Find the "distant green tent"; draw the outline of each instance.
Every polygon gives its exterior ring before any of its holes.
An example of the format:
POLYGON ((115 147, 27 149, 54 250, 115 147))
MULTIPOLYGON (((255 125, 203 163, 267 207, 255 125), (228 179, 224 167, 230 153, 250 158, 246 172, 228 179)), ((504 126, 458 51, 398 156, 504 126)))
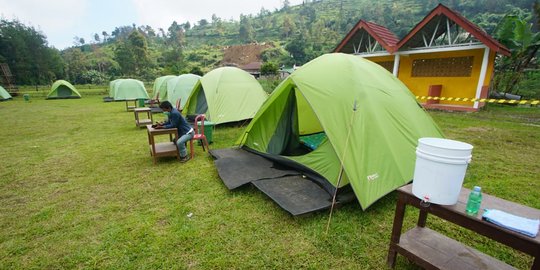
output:
POLYGON ((153 86, 153 94, 152 98, 155 99, 164 100, 168 100, 167 94, 167 82, 172 79, 176 78, 178 76, 172 75, 167 75, 165 76, 159 77, 155 79, 153 86))
POLYGON ((326 54, 311 61, 295 71, 277 87, 252 120, 241 137, 241 145, 261 155, 293 165, 299 168, 308 169, 323 177, 335 189, 350 184, 362 208, 365 209, 384 195, 407 183, 412 179, 415 165, 417 140, 422 137, 443 137, 442 133, 433 120, 417 102, 413 95, 404 84, 381 66, 357 56, 346 54, 326 54), (337 186, 341 168, 343 168, 341 186, 337 186))
POLYGON ((116 82, 120 81, 120 79, 115 79, 117 80, 110 81, 109 86, 109 97, 112 97, 110 98, 114 97, 114 86, 116 82))
POLYGON ((207 119, 217 124, 231 122, 239 121, 252 118, 268 96, 256 79, 248 73, 238 68, 232 67, 222 67, 213 70, 203 76, 196 84, 185 106, 184 110, 187 115, 202 114, 206 114, 207 119))
POLYGON ((143 82, 138 80, 132 79, 120 79, 115 81, 112 85, 113 92, 112 95, 115 101, 127 100, 144 99, 149 99, 149 96, 144 86, 143 82))
POLYGON ((1 85, 0 88, 0 101, 4 101, 7 100, 12 99, 12 97, 1 85))
POLYGON ((174 106, 176 104, 177 100, 181 100, 180 104, 180 108, 184 107, 194 87, 198 81, 202 77, 194 74, 183 74, 167 81, 167 100, 171 102, 174 106))
POLYGON ((54 82, 52 86, 50 91, 47 96, 47 99, 66 99, 81 98, 80 94, 72 84, 64 80, 56 80, 58 81, 54 82))

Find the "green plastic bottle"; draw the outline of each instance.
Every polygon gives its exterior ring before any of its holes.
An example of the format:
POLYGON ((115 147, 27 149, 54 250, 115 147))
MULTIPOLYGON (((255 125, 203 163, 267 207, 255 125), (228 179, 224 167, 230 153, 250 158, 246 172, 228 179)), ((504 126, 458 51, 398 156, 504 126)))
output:
POLYGON ((482 200, 481 187, 477 186, 475 186, 471 192, 470 192, 466 207, 466 212, 468 215, 475 216, 477 215, 480 208, 481 202, 482 200))

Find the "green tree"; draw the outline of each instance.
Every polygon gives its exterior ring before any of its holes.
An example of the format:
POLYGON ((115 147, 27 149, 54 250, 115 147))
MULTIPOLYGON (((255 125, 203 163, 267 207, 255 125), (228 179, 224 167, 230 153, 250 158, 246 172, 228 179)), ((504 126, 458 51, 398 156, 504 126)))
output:
POLYGON ((241 14, 240 16, 240 20, 239 37, 242 42, 247 43, 251 42, 255 39, 253 39, 254 32, 251 21, 251 17, 245 16, 241 14))
POLYGON ((207 26, 209 23, 206 19, 201 19, 200 21, 199 19, 198 26, 203 27, 207 26))
MULTIPOLYGON (((518 11, 504 17, 498 26, 495 33, 495 37, 511 51, 511 57, 500 57, 496 63, 497 75, 494 79, 494 84, 493 88, 498 91, 508 93, 519 94, 519 90, 515 86, 524 78, 524 70, 529 67, 538 65, 535 60, 540 46, 540 33, 535 31, 531 22, 534 16, 518 11)), ((539 9, 534 9, 536 16, 540 16, 539 9)))
POLYGON ((198 76, 203 76, 204 74, 203 72, 199 66, 194 66, 190 71, 191 74, 200 75, 198 76))
POLYGON ((296 33, 290 40, 286 45, 285 48, 290 54, 294 60, 294 64, 298 65, 302 65, 308 61, 308 57, 306 49, 306 45, 305 35, 304 35, 300 33, 296 33))
POLYGON ((295 32, 296 26, 293 20, 290 15, 286 15, 283 17, 283 21, 281 29, 282 37, 287 38, 294 32, 295 32))
POLYGON ((290 9, 290 1, 288 0, 284 0, 283 3, 282 10, 285 10, 286 11, 290 9))
POLYGON ((2 19, 0 21, 0 59, 4 62, 8 64, 15 79, 17 84, 41 84, 50 83, 50 81, 63 76, 63 63, 58 50, 48 47, 45 35, 38 31, 32 27, 28 27, 16 20, 11 21, 2 19))
POLYGON ((73 83, 82 83, 83 81, 82 77, 81 77, 83 73, 87 71, 86 64, 85 66, 86 61, 85 56, 82 52, 80 48, 76 47, 68 49, 63 52, 63 59, 66 64, 65 68, 67 77, 67 79, 73 83))
POLYGON ((166 68, 169 73, 173 73, 178 74, 183 66, 183 61, 184 57, 183 52, 183 48, 185 40, 184 28, 175 21, 174 21, 168 29, 167 39, 166 43, 167 47, 166 51, 162 53, 162 65, 166 68))
POLYGON ((117 62, 119 64, 121 73, 124 75, 134 75, 136 70, 135 69, 135 59, 133 53, 131 52, 129 44, 123 41, 117 41, 115 51, 114 49, 116 63, 117 62))
POLYGON ((278 72, 278 67, 275 63, 271 62, 265 62, 261 67, 261 74, 264 75, 276 75, 278 72))
POLYGON ((148 46, 145 38, 139 31, 135 30, 129 34, 128 39, 124 41, 119 41, 115 50, 115 59, 121 67, 121 70, 124 75, 129 75, 144 76, 148 73, 148 69, 152 65, 148 56, 148 46))

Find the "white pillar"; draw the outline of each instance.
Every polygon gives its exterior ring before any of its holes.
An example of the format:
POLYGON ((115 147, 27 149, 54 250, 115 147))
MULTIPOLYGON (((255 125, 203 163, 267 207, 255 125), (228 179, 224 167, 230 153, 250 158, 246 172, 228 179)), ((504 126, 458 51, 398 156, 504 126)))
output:
MULTIPOLYGON (((485 47, 484 52, 481 69, 476 92, 475 98, 479 100, 481 93, 482 89, 486 76, 488 63, 489 61, 489 55, 490 51, 489 47, 485 47)), ((478 109, 479 103, 480 102, 474 102, 473 108, 478 109)))
POLYGON ((398 77, 398 74, 400 62, 400 56, 399 54, 395 54, 394 63, 393 71, 393 75, 396 77, 398 77))

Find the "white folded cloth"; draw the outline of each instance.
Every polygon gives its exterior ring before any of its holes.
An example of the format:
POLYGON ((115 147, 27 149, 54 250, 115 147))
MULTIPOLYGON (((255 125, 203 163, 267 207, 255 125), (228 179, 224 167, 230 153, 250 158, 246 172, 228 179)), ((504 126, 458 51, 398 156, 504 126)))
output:
POLYGON ((482 216, 484 220, 493 223, 497 225, 517 232, 531 237, 535 237, 537 236, 540 224, 540 219, 531 219, 518 216, 514 215, 495 209, 485 209, 482 216))

